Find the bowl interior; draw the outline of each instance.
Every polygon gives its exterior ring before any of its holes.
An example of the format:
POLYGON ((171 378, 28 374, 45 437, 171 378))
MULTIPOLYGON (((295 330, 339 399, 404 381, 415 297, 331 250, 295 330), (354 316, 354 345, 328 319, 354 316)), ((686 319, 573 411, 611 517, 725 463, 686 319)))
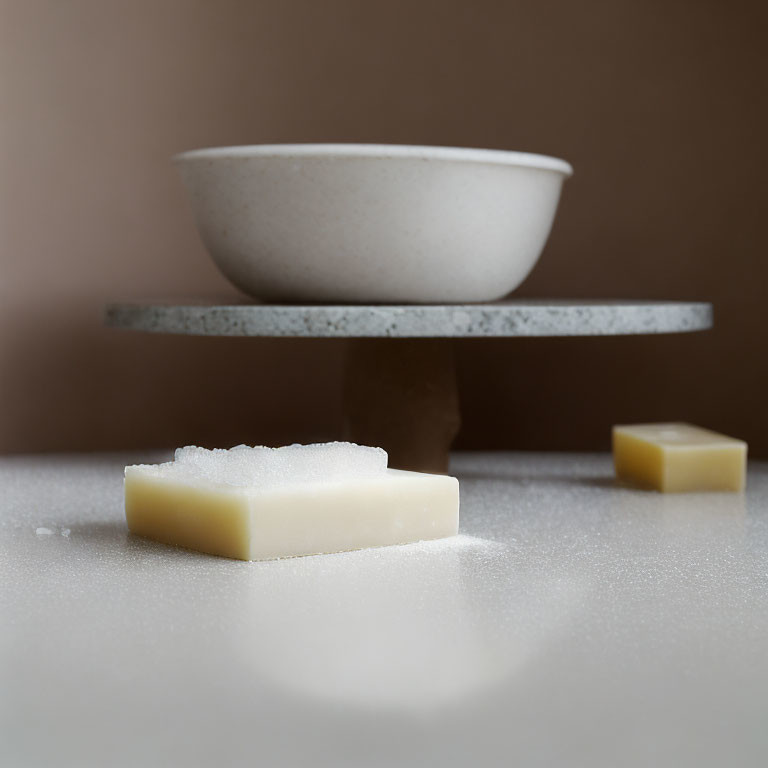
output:
POLYGON ((561 159, 534 153, 501 150, 435 146, 368 144, 271 144, 206 148, 187 151, 174 156, 172 161, 181 163, 198 159, 235 158, 246 158, 263 156, 276 157, 334 157, 405 158, 499 164, 556 171, 568 176, 572 175, 573 169, 569 163, 561 159))

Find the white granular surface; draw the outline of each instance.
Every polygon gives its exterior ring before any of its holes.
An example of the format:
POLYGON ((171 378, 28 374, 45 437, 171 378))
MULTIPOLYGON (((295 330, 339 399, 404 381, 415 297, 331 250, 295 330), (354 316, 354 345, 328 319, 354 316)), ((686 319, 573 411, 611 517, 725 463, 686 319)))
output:
POLYGON ((451 467, 461 483, 461 535, 441 541, 259 563, 233 561, 169 547, 130 535, 124 522, 122 470, 127 463, 169 460, 170 455, 0 457, 0 765, 93 768, 263 766, 445 768, 529 766, 581 768, 764 768, 768 763, 768 463, 751 461, 746 494, 663 494, 630 490, 614 483, 609 455, 460 454, 451 467), (34 535, 39 526, 62 535, 34 535))
POLYGON ((229 449, 209 449, 193 446, 177 449, 173 461, 154 466, 139 465, 162 476, 190 482, 206 482, 241 487, 277 488, 295 484, 340 482, 344 480, 367 479, 381 476, 386 472, 388 457, 384 449, 343 442, 305 445, 296 444, 277 448, 239 445, 229 449))

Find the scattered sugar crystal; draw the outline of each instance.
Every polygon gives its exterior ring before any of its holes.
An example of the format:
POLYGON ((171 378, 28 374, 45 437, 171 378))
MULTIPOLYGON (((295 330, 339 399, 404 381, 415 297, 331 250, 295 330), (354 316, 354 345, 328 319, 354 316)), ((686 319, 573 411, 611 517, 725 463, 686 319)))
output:
POLYGON ((38 535, 50 535, 54 533, 51 529, 44 527, 38 527, 35 532, 38 535))
POLYGON ((157 465, 156 470, 160 475, 181 480, 202 481, 241 487, 255 486, 272 488, 299 483, 322 483, 371 478, 383 475, 387 468, 388 455, 383 449, 341 442, 305 445, 296 444, 277 448, 240 445, 230 449, 211 449, 189 446, 176 450, 174 461, 157 465))

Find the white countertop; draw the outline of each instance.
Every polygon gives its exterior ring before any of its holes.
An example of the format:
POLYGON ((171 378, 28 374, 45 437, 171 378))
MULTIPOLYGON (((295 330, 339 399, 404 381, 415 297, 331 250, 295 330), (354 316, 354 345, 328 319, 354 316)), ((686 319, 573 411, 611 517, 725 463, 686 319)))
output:
POLYGON ((158 459, 158 454, 0 458, 0 766, 324 766, 766 766, 768 754, 768 463, 752 463, 747 494, 662 495, 616 487, 607 455, 464 454, 454 458, 462 495, 461 536, 440 542, 262 563, 244 563, 178 550, 132 537, 125 528, 122 506, 122 465, 158 459))

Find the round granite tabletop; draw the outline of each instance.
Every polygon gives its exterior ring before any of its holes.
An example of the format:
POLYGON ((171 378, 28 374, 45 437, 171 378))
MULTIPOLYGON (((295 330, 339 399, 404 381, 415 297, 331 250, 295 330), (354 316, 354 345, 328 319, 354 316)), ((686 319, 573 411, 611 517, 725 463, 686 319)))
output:
POLYGON ((712 328, 712 305, 704 302, 577 300, 508 300, 495 303, 460 305, 301 305, 170 303, 118 303, 107 306, 105 320, 108 326, 151 332, 197 335, 271 337, 400 337, 407 338, 603 336, 690 332, 712 328))

